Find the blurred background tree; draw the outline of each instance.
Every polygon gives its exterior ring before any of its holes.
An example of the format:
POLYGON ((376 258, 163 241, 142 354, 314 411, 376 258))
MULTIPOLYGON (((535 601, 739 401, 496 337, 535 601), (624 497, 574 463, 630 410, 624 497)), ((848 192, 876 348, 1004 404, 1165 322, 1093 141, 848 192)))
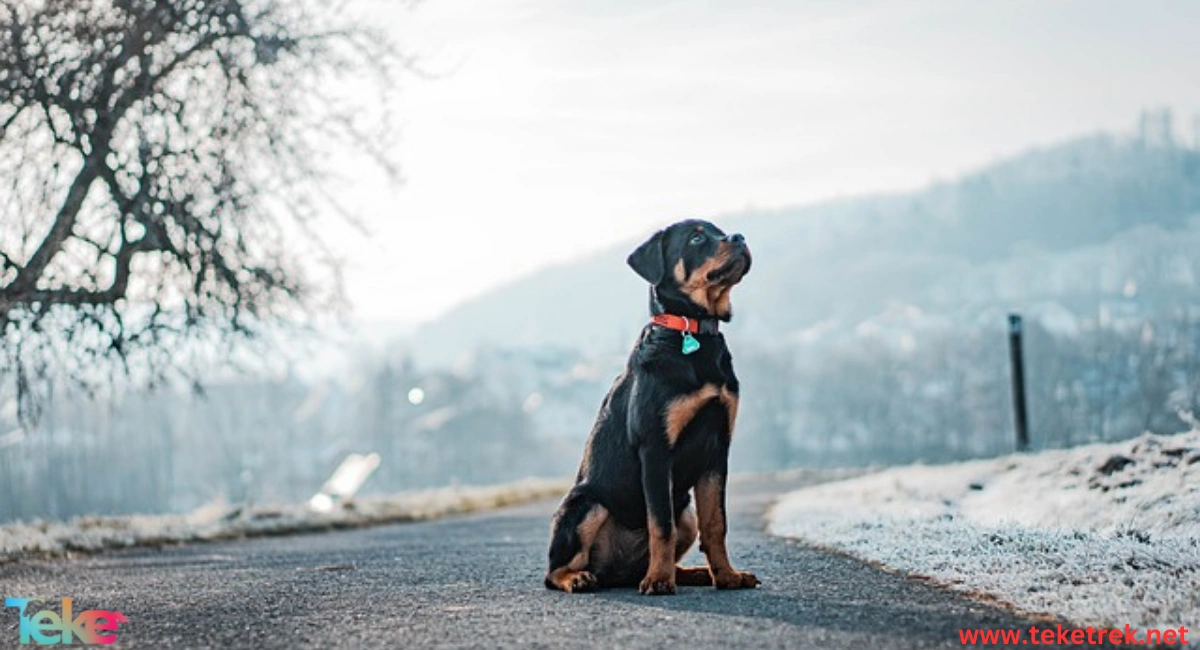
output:
POLYGON ((354 221, 330 197, 327 168, 332 144, 352 145, 394 176, 386 120, 395 74, 409 63, 384 36, 350 15, 341 2, 255 0, 0 0, 0 285, 1 376, 6 390, 17 394, 22 419, 34 418, 48 391, 61 377, 89 389, 110 386, 113 374, 152 384, 173 377, 195 381, 198 357, 227 359, 230 344, 260 338, 267 324, 302 323, 316 308, 336 300, 340 292, 337 256, 323 243, 319 215, 333 213, 354 221))

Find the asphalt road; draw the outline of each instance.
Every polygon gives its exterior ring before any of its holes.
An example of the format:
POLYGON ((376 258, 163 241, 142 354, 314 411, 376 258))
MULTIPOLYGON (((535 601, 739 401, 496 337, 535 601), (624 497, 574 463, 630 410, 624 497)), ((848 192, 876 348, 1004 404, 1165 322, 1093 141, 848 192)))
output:
MULTIPOLYGON (((961 647, 957 630, 967 628, 1025 627, 1031 624, 1006 612, 848 558, 773 538, 762 533, 762 510, 773 495, 789 486, 762 481, 733 484, 731 551, 736 566, 756 572, 764 584, 758 590, 731 592, 682 587, 676 596, 643 597, 631 589, 570 596, 542 588, 549 516, 555 504, 547 502, 466 517, 339 532, 179 547, 112 552, 82 559, 28 562, 0 566, 0 597, 42 597, 56 605, 60 597, 73 596, 75 614, 89 608, 118 610, 131 620, 118 633, 117 647, 190 648, 419 648, 423 647, 662 648, 864 648, 961 647)), ((0 648, 19 647, 15 609, 0 610, 0 648)))

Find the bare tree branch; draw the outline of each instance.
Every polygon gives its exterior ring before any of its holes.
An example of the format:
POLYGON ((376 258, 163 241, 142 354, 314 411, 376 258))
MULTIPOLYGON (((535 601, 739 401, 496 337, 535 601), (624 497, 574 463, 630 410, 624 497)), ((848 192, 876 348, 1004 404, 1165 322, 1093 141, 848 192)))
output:
POLYGON ((396 72, 410 65, 384 37, 324 0, 93 0, 0 0, 0 161, 22 161, 0 205, 0 353, 0 391, 15 390, 34 412, 37 388, 63 370, 82 385, 103 378, 81 376, 70 356, 131 373, 134 367, 148 383, 158 383, 171 373, 187 375, 182 352, 189 345, 225 345, 259 335, 267 324, 300 322, 324 297, 339 293, 337 268, 313 272, 335 262, 312 219, 319 214, 355 220, 332 200, 323 161, 334 146, 358 149, 390 176, 395 174, 386 119, 396 72), (346 87, 347 79, 362 79, 352 93, 330 91, 346 87))

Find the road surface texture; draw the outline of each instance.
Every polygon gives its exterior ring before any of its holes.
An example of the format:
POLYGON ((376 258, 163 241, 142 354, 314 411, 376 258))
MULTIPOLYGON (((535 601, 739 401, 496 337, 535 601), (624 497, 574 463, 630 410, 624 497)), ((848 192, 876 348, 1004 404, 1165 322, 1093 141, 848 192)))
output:
MULTIPOLYGON (((651 648, 871 648, 960 647, 958 629, 1029 627, 1033 622, 918 581, 880 571, 856 560, 770 537, 762 531, 762 511, 774 495, 798 484, 759 479, 731 484, 731 552, 737 567, 756 572, 764 584, 757 590, 720 592, 707 588, 682 588, 676 596, 643 597, 632 589, 573 595, 548 591, 542 586, 549 517, 555 504, 547 502, 470 516, 331 533, 106 553, 81 559, 23 562, 0 566, 0 597, 43 597, 56 611, 61 597, 73 597, 75 614, 89 608, 122 611, 131 621, 120 628, 115 647, 182 648, 422 648, 426 647, 651 648)), ((18 629, 15 609, 0 610, 0 648, 17 647, 18 629)))

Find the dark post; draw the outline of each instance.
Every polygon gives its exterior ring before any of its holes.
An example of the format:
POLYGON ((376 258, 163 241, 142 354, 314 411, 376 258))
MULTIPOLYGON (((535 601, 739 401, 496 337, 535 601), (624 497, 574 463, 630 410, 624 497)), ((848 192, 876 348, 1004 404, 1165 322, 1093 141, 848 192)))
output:
POLYGON ((1012 374, 1012 385, 1014 412, 1014 420, 1018 451, 1027 451, 1029 443, 1025 383, 1024 374, 1022 344, 1022 318, 1019 314, 1013 313, 1008 315, 1009 329, 1009 343, 1012 374))

